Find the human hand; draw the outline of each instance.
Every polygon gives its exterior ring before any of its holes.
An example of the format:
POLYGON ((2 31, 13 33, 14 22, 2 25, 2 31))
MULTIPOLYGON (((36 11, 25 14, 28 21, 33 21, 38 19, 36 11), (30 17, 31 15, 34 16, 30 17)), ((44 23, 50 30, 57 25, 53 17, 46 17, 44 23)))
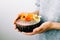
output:
POLYGON ((22 34, 31 35, 38 34, 46 31, 51 29, 52 25, 52 22, 48 21, 49 22, 46 22, 41 25, 39 25, 41 26, 36 28, 32 31, 34 32, 26 33, 25 32, 22 34))

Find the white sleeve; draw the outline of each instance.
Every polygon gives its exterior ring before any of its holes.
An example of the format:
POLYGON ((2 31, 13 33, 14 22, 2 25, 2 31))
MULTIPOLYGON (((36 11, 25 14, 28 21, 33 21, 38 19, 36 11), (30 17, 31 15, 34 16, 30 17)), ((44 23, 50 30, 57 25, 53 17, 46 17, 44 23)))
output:
POLYGON ((35 2, 36 8, 38 10, 40 10, 40 0, 36 0, 36 4, 35 2))
POLYGON ((34 2, 35 6, 35 10, 39 10, 39 16, 40 14, 40 0, 35 0, 35 4, 34 2))

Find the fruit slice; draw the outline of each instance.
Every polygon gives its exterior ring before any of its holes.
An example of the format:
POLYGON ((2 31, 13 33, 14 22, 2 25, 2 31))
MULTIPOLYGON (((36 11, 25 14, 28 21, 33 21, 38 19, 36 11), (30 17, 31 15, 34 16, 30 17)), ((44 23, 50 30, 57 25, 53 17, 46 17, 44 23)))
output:
POLYGON ((36 22, 40 21, 40 16, 36 15, 34 15, 33 18, 36 22))

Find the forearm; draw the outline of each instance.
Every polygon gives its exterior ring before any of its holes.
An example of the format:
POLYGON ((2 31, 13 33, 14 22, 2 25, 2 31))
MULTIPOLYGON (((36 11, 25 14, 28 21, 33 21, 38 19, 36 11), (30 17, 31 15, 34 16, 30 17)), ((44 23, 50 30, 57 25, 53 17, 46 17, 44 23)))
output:
POLYGON ((56 22, 53 22, 51 28, 54 29, 60 30, 60 23, 56 22))

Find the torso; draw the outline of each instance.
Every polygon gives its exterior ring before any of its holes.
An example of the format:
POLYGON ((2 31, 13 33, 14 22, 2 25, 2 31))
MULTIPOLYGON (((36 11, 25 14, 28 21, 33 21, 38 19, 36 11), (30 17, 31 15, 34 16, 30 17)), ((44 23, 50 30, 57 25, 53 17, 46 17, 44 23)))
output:
POLYGON ((49 21, 53 21, 60 22, 60 1, 56 0, 43 0, 41 1, 40 2, 40 6, 41 4, 40 9, 40 13, 41 11, 40 15, 42 15, 45 20, 49 21))

